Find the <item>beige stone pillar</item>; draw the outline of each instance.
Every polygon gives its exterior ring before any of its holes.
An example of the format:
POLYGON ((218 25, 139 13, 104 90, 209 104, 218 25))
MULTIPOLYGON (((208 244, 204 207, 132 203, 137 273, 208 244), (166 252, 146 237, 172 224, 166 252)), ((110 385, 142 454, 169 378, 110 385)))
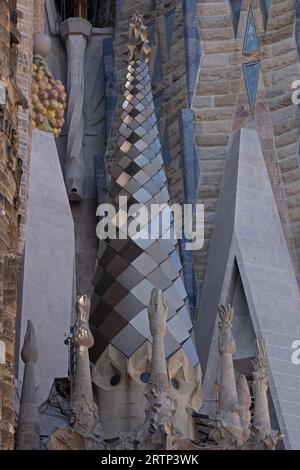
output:
POLYGON ((162 291, 159 289, 153 289, 148 312, 150 329, 153 339, 151 365, 152 369, 149 383, 154 383, 158 385, 163 389, 169 389, 169 381, 166 362, 164 343, 164 339, 166 331, 166 325, 168 310, 167 304, 164 298, 162 291))
POLYGON ((93 337, 89 328, 88 321, 90 306, 90 299, 85 295, 77 297, 76 310, 76 324, 72 340, 76 350, 76 371, 72 382, 71 405, 71 409, 74 414, 81 413, 85 404, 89 412, 93 405, 93 400, 90 367, 88 349, 94 345, 93 337))

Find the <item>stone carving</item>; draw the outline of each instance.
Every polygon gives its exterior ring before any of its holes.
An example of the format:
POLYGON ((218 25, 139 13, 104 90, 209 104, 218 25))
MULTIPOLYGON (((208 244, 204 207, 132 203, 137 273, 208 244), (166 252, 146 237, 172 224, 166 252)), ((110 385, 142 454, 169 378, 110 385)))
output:
POLYGON ((126 435, 121 435, 116 449, 173 449, 173 439, 181 435, 176 431, 174 419, 175 411, 175 403, 171 396, 170 387, 166 363, 164 341, 168 311, 168 306, 160 289, 154 288, 151 294, 150 303, 148 311, 148 315, 151 333, 153 337, 151 365, 152 369, 149 381, 145 389, 145 394, 147 402, 145 411, 146 417, 144 424, 132 432, 126 435))
POLYGON ((194 439, 198 436, 198 432, 195 421, 193 418, 193 414, 199 410, 203 403, 202 377, 200 365, 193 368, 188 358, 182 349, 180 349, 167 360, 167 365, 169 378, 174 381, 175 379, 176 387, 177 388, 171 387, 171 396, 181 404, 181 406, 176 408, 175 416, 176 424, 178 428, 186 438, 194 439))
POLYGON ((150 329, 153 339, 152 348, 152 358, 151 362, 152 370, 149 384, 155 384, 163 390, 169 390, 169 382, 165 357, 164 340, 166 332, 166 324, 168 313, 168 307, 161 289, 156 288, 152 290, 148 312, 148 314, 150 329))
POLYGON ((82 411, 86 411, 85 407, 88 411, 93 408, 93 399, 91 383, 91 377, 88 352, 88 349, 93 346, 94 342, 92 334, 91 334, 88 322, 90 305, 90 301, 86 295, 78 296, 76 304, 76 322, 73 334, 72 341, 76 349, 76 371, 72 385, 71 399, 71 403, 70 405, 74 420, 76 422, 82 411))
MULTIPOLYGON (((48 449, 63 449, 152 450, 190 450, 213 449, 217 450, 234 449, 252 450, 259 449, 274 449, 277 443, 283 436, 271 430, 267 396, 266 355, 263 340, 257 342, 258 355, 253 364, 253 386, 255 402, 255 410, 253 424, 250 415, 251 398, 246 376, 240 375, 235 383, 232 355, 235 351, 235 342, 232 332, 233 308, 221 306, 218 310, 220 320, 219 327, 219 350, 221 357, 220 406, 216 418, 208 418, 197 413, 196 422, 207 429, 208 438, 205 443, 184 437, 178 430, 175 423, 176 403, 172 396, 164 345, 168 308, 162 291, 156 288, 152 290, 148 312, 150 330, 152 335, 151 370, 149 381, 145 389, 146 402, 144 423, 128 433, 120 433, 119 438, 111 441, 104 441, 98 410, 93 400, 88 354, 88 350, 94 343, 88 323, 90 304, 89 299, 85 296, 78 297, 76 307, 76 323, 73 335, 73 343, 76 349, 76 373, 72 384, 71 409, 71 427, 58 429, 52 434, 47 445, 48 449)), ((121 364, 121 357, 111 345, 105 360, 110 362, 108 368, 122 375, 127 363, 121 364)), ((94 382, 103 388, 108 389, 109 385, 105 376, 95 371, 93 377, 94 382)))
POLYGON ((166 329, 166 324, 168 313, 168 307, 161 289, 156 288, 152 290, 148 312, 150 330, 153 338, 151 366, 152 368, 150 379, 145 390, 145 395, 147 400, 146 411, 146 420, 143 428, 151 435, 159 434, 162 444, 161 448, 168 449, 172 449, 172 438, 175 433, 175 425, 174 421, 175 409, 175 403, 171 396, 170 389, 170 384, 168 375, 165 355, 164 340, 166 329))
POLYGON ((34 327, 31 321, 28 321, 23 347, 21 353, 22 360, 25 364, 22 390, 18 423, 18 426, 16 434, 16 450, 40 450, 40 445, 39 424, 35 377, 34 366, 38 359, 38 352, 34 327))
POLYGON ((78 296, 76 304, 76 323, 72 340, 76 350, 76 370, 71 387, 71 401, 70 405, 71 413, 70 428, 61 428, 56 430, 51 436, 47 444, 48 450, 69 449, 83 449, 81 450, 103 449, 103 438, 98 407, 96 405, 93 400, 92 386, 88 350, 93 345, 94 341, 90 331, 88 322, 90 306, 90 299, 85 295, 78 296))
POLYGON ((217 444, 225 448, 234 447, 240 447, 245 441, 245 433, 241 425, 240 412, 240 408, 238 398, 232 357, 236 350, 235 341, 232 333, 233 309, 229 304, 227 307, 221 306, 218 308, 219 320, 219 339, 218 337, 219 352, 221 356, 221 369, 220 392, 220 411, 217 416, 216 425, 209 437, 214 440, 217 444))
MULTIPOLYGON (((141 378, 145 373, 150 375, 152 350, 151 343, 147 341, 127 360, 117 348, 110 344, 101 355, 98 361, 92 369, 92 379, 95 385, 96 401, 101 408, 101 422, 107 439, 116 438, 118 434, 117 430, 125 434, 129 431, 142 425, 144 421, 144 411, 146 406, 145 385, 141 378), (118 383, 113 386, 111 382, 112 378, 118 378, 118 383), (135 405, 134 410, 129 406, 134 398, 135 405)), ((180 349, 166 361, 168 377, 175 378, 179 388, 170 387, 170 396, 176 401, 180 402, 181 406, 175 409, 175 421, 179 431, 187 438, 194 439, 198 434, 193 414, 199 410, 203 401, 201 367, 193 368, 185 353, 180 349)))
POLYGON ((268 401, 267 393, 268 389, 267 366, 267 357, 264 339, 260 338, 256 340, 257 355, 254 361, 252 361, 253 369, 253 391, 255 400, 254 415, 252 434, 252 438, 256 449, 267 449, 271 450, 274 449, 278 442, 284 438, 282 434, 272 431, 271 426, 268 401))
POLYGON ((83 148, 82 148, 84 133, 84 124, 85 120, 83 111, 85 82, 84 76, 85 64, 85 56, 87 41, 91 33, 92 25, 86 20, 79 18, 70 18, 61 24, 61 35, 66 44, 68 64, 67 74, 68 80, 67 88, 68 92, 68 106, 66 118, 66 123, 68 135, 67 142, 65 173, 65 178, 68 194, 70 200, 79 201, 82 199, 85 171, 83 148))
POLYGON ((49 71, 46 63, 45 58, 51 47, 51 42, 49 37, 43 33, 35 33, 34 38, 34 59, 31 92, 32 94, 31 124, 33 128, 37 128, 44 131, 53 133, 54 137, 58 137, 64 124, 64 115, 66 107, 66 95, 64 87, 60 80, 55 80, 49 71))
POLYGON ((243 440, 244 442, 248 440, 250 436, 251 432, 250 428, 251 422, 251 414, 250 410, 251 404, 251 397, 247 379, 245 375, 239 375, 237 382, 237 390, 238 398, 240 409, 240 419, 242 428, 244 433, 243 440))
POLYGON ((200 448, 215 449, 270 450, 274 449, 278 441, 282 440, 284 436, 271 430, 270 418, 267 394, 268 386, 266 369, 267 365, 267 358, 264 339, 257 340, 257 357, 252 363, 254 368, 253 375, 254 411, 254 418, 252 423, 250 410, 251 404, 251 397, 247 379, 243 374, 239 376, 236 384, 234 373, 232 356, 235 352, 235 342, 232 332, 233 310, 230 305, 226 307, 222 306, 218 308, 218 312, 220 320, 219 327, 219 350, 221 357, 220 404, 215 419, 197 413, 195 417, 198 424, 202 426, 207 437, 204 442, 198 442, 200 448))
POLYGON ((149 42, 148 37, 148 31, 147 27, 143 23, 143 17, 138 13, 136 11, 130 23, 130 27, 129 36, 128 46, 130 54, 129 59, 131 61, 143 60, 148 63, 150 54, 152 49, 149 42))

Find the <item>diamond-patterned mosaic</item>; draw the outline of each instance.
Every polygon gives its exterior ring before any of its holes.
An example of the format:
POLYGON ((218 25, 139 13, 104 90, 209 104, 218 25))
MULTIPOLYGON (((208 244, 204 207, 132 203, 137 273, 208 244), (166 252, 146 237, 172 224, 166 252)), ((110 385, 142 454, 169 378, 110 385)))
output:
MULTIPOLYGON (((98 264, 94 281, 95 292, 93 297, 90 321, 95 339, 95 344, 91 351, 91 360, 95 362, 110 342, 129 358, 145 341, 152 341, 149 329, 147 311, 151 292, 154 287, 161 287, 169 304, 169 312, 165 342, 167 358, 182 347, 194 365, 198 364, 197 355, 191 337, 192 324, 188 310, 187 295, 182 278, 182 268, 178 252, 177 240, 160 239, 156 240, 148 237, 151 225, 148 223, 140 229, 139 234, 126 240, 122 239, 100 241, 98 253, 98 264)), ((124 100, 122 106, 121 124, 117 138, 116 158, 109 187, 109 201, 116 206, 120 195, 128 195, 129 199, 128 205, 135 203, 146 204, 148 208, 153 204, 169 204, 169 196, 163 162, 151 87, 151 81, 148 66, 142 59, 130 62, 127 70, 124 100)), ((172 221, 169 216, 164 222, 164 233, 172 228, 172 221)), ((122 208, 116 219, 116 225, 122 231, 122 208)), ((170 211, 165 208, 161 212, 163 217, 167 217, 170 211)), ((155 214, 156 220, 159 226, 159 215, 155 214)))

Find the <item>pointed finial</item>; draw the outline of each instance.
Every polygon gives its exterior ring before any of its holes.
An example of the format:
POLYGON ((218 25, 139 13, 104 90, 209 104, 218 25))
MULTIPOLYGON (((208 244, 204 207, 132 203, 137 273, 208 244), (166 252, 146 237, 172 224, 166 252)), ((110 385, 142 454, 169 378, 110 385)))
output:
POLYGON ((151 293, 149 309, 148 313, 150 326, 150 330, 153 337, 157 336, 164 337, 166 330, 166 324, 168 312, 168 306, 163 294, 162 290, 158 288, 154 288, 151 293))
POLYGON ((28 362, 36 363, 38 359, 38 352, 35 332, 34 327, 32 321, 28 320, 26 333, 24 339, 23 347, 21 353, 22 360, 23 360, 25 364, 28 362))
POLYGON ((130 23, 128 46, 129 52, 130 52, 129 61, 143 60, 148 63, 150 53, 152 49, 149 42, 148 37, 148 31, 146 26, 144 25, 142 15, 135 11, 135 12, 130 23))
POLYGON ((77 296, 76 307, 76 323, 72 339, 73 343, 76 347, 84 346, 88 348, 92 347, 94 343, 93 337, 90 331, 88 320, 89 320, 90 300, 87 295, 77 296))

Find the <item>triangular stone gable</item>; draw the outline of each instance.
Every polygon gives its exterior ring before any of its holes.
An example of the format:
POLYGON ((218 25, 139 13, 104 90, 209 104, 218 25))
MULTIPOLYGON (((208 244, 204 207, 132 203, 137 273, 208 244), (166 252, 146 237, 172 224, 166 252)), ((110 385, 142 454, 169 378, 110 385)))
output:
POLYGON ((235 133, 227 161, 214 231, 209 253, 206 273, 199 310, 196 320, 195 333, 203 372, 210 371, 204 378, 204 390, 211 395, 213 385, 216 380, 218 358, 217 349, 217 333, 216 316, 218 304, 232 302, 232 280, 237 267, 251 318, 249 329, 253 328, 256 337, 264 336, 266 342, 269 364, 269 378, 271 395, 281 432, 286 436, 284 443, 286 448, 300 449, 300 407, 299 403, 300 383, 300 367, 291 362, 293 341, 299 337, 300 329, 300 296, 295 274, 260 145, 258 134, 255 130, 241 129, 235 133))

